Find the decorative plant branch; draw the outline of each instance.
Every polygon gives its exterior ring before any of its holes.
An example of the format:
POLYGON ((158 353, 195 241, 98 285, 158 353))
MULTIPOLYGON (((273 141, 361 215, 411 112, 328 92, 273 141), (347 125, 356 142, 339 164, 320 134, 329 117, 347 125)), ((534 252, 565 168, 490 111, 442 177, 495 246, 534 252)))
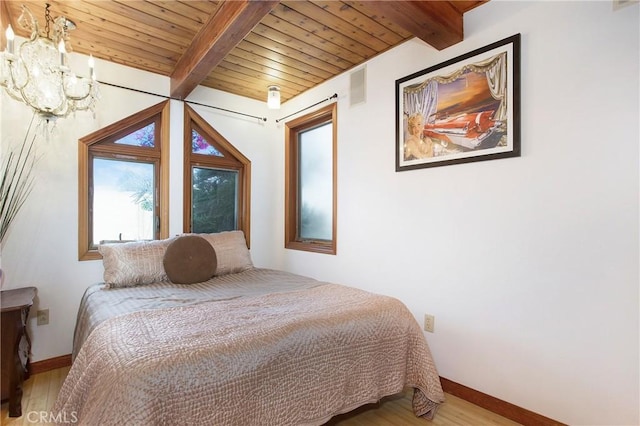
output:
POLYGON ((33 187, 34 178, 33 173, 35 162, 34 148, 36 136, 29 137, 30 132, 35 116, 35 114, 30 123, 21 145, 9 149, 3 156, 0 166, 1 179, 0 186, 0 246, 4 241, 11 224, 25 202, 33 187))

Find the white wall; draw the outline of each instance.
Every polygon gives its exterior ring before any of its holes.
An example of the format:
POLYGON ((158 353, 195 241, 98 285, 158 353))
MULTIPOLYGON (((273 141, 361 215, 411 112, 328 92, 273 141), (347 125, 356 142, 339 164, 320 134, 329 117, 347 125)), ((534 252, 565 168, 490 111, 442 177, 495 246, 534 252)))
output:
MULTIPOLYGON (((541 414, 571 424, 639 425, 639 374, 638 329, 639 242, 639 24, 637 4, 615 12, 611 2, 500 2, 495 0, 465 15, 465 42, 439 52, 415 39, 367 63, 367 105, 349 106, 349 74, 345 74, 285 105, 291 112, 338 92, 338 256, 283 250, 282 268, 323 279, 348 284, 401 298, 421 323, 425 312, 435 315, 435 334, 426 334, 442 376, 541 414), (522 157, 395 173, 395 80, 515 33, 522 33, 522 157)), ((283 188, 282 174, 276 187, 283 188)))
MULTIPOLYGON (((502 2, 494 0, 465 15, 465 42, 439 52, 415 39, 367 63, 367 103, 349 107, 349 74, 339 77, 285 104, 280 112, 269 112, 263 103, 201 88, 190 99, 270 119, 267 123, 201 107, 193 107, 252 161, 252 256, 257 266, 276 267, 399 297, 420 321, 425 312, 436 315, 436 332, 427 336, 441 376, 569 424, 640 425, 638 380, 639 188, 639 6, 635 5, 613 12, 611 2, 502 2), (395 173, 395 80, 515 33, 522 33, 522 157, 395 173), (332 256, 283 250, 284 130, 274 120, 334 94, 339 93, 338 255, 332 256)), ((60 120, 52 141, 39 144, 43 157, 38 167, 38 183, 2 249, 2 267, 8 276, 4 287, 38 286, 37 308, 50 308, 50 325, 37 327, 31 319, 34 361, 69 354, 77 305, 85 287, 102 279, 101 261, 77 262, 77 138, 162 100, 104 86, 96 120, 80 112, 75 119, 60 120)), ((181 161, 182 103, 171 101, 171 234, 182 231, 181 161)), ((99 79, 152 92, 168 93, 168 79, 98 61, 99 79)), ((29 111, 2 95, 2 142, 22 138, 29 111)))

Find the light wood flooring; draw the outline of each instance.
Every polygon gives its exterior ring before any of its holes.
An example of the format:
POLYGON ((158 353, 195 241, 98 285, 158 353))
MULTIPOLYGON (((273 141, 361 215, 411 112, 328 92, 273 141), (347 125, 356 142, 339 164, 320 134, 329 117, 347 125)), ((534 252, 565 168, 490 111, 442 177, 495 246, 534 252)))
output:
MULTIPOLYGON (((446 393, 446 401, 439 409, 434 419, 430 421, 415 417, 411 409, 411 391, 407 391, 402 394, 382 399, 380 403, 367 405, 349 413, 334 418, 326 425, 337 426, 428 426, 432 425, 451 426, 513 426, 518 424, 452 395, 446 393)), ((65 367, 31 376, 25 383, 22 405, 23 416, 18 418, 8 418, 8 403, 2 404, 0 421, 1 425, 14 426, 22 425, 29 426, 47 424, 39 421, 39 413, 48 411, 52 406, 70 367, 65 367)))

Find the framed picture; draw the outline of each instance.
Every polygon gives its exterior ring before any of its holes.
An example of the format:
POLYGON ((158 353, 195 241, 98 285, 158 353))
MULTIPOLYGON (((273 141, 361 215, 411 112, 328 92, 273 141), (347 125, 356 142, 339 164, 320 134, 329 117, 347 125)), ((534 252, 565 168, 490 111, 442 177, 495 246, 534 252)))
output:
POLYGON ((396 85, 396 171, 401 171, 477 161, 520 156, 520 33, 512 36, 397 80, 396 85))

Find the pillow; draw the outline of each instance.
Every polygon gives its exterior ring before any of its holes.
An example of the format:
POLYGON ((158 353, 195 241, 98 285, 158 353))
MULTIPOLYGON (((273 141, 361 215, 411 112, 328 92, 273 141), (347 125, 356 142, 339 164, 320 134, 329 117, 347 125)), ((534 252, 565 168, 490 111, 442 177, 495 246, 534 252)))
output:
POLYGON ((231 231, 209 234, 196 234, 207 240, 214 248, 217 258, 217 268, 215 274, 217 276, 240 272, 253 268, 253 265, 243 232, 239 231, 231 231))
POLYGON ((163 259, 166 249, 173 239, 146 241, 98 245, 98 251, 103 256, 104 274, 104 281, 107 288, 130 287, 168 280, 163 265, 163 259))
POLYGON ((215 274, 217 263, 217 258, 216 253, 213 247, 208 241, 201 237, 196 235, 184 235, 177 238, 169 244, 164 255, 163 262, 164 268, 167 275, 171 282, 179 284, 190 284, 202 282, 211 278, 215 274))

